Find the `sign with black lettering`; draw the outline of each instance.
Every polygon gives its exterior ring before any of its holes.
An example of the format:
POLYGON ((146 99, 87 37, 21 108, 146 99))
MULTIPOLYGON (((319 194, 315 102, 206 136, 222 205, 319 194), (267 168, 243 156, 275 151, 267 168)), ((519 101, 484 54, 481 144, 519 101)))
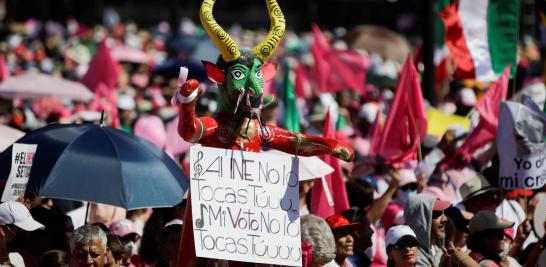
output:
POLYGON ((278 155, 267 153, 256 153, 204 147, 200 146, 191 146, 190 157, 191 196, 194 235, 196 255, 200 257, 291 266, 301 266, 301 242, 300 233, 298 159, 293 156, 278 155))
POLYGON ((4 191, 2 195, 1 201, 4 202, 12 200, 16 200, 19 196, 23 195, 26 189, 35 153, 37 148, 37 144, 24 144, 14 143, 12 147, 12 159, 11 170, 5 186, 4 191))
POLYGON ((497 148, 500 161, 499 174, 499 185, 506 189, 524 188, 531 189, 542 188, 546 183, 546 144, 544 140, 546 128, 546 117, 535 103, 528 99, 524 99, 524 104, 508 101, 501 104, 499 112, 499 124, 497 132, 497 148))

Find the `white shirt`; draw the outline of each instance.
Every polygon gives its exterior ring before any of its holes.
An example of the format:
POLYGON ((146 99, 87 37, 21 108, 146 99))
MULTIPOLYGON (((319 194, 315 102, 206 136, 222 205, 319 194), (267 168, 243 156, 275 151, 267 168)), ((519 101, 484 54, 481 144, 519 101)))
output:
POLYGON ((8 255, 10 263, 15 267, 25 267, 24 261, 22 256, 19 253, 15 252, 10 252, 8 255))
POLYGON ((324 267, 353 267, 353 266, 346 258, 343 263, 344 264, 340 265, 335 261, 335 259, 328 263, 323 266, 324 267))

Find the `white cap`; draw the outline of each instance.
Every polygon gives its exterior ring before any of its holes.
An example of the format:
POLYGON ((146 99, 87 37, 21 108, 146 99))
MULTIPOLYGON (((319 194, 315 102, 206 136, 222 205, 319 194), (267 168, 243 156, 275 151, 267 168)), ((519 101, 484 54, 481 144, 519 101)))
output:
POLYGON ((120 95, 117 100, 117 107, 122 110, 134 110, 136 106, 136 104, 134 98, 128 95, 120 95))
POLYGON ((405 225, 399 225, 389 228, 385 238, 386 244, 387 246, 396 244, 400 239, 406 236, 410 236, 416 239, 417 239, 415 234, 414 232, 409 226, 405 225))
POLYGON ((43 225, 33 219, 28 209, 21 203, 13 201, 8 201, 0 204, 0 225, 6 225, 13 224, 18 227, 26 231, 32 231, 45 228, 43 225))
POLYGON ((399 186, 401 187, 411 183, 417 183, 417 179, 415 173, 412 169, 400 169, 399 171, 400 179, 399 186))

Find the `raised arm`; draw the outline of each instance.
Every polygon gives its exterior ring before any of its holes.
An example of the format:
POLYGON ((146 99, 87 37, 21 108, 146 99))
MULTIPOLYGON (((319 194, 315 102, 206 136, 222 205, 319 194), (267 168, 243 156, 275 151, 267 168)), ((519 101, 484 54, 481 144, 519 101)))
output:
POLYGON ((283 128, 271 125, 267 125, 268 132, 262 136, 263 140, 263 146, 279 150, 291 154, 305 156, 318 156, 328 154, 330 154, 344 161, 352 161, 355 155, 353 149, 347 145, 330 138, 314 136, 291 132, 283 128))
POLYGON ((206 117, 197 118, 195 110, 195 106, 202 92, 202 91, 197 80, 192 79, 187 81, 180 86, 175 94, 176 100, 179 106, 179 115, 178 134, 186 141, 192 143, 198 143, 201 141, 214 134, 218 127, 218 123, 214 118, 206 117))

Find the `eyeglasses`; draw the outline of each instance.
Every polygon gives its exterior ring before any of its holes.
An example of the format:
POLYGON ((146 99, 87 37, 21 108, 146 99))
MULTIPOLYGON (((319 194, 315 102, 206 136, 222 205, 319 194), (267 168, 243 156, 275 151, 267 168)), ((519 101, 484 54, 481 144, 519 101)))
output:
POLYGON ((417 240, 413 239, 406 239, 398 241, 396 244, 392 245, 394 249, 398 249, 397 250, 408 248, 415 247, 418 245, 417 240))

